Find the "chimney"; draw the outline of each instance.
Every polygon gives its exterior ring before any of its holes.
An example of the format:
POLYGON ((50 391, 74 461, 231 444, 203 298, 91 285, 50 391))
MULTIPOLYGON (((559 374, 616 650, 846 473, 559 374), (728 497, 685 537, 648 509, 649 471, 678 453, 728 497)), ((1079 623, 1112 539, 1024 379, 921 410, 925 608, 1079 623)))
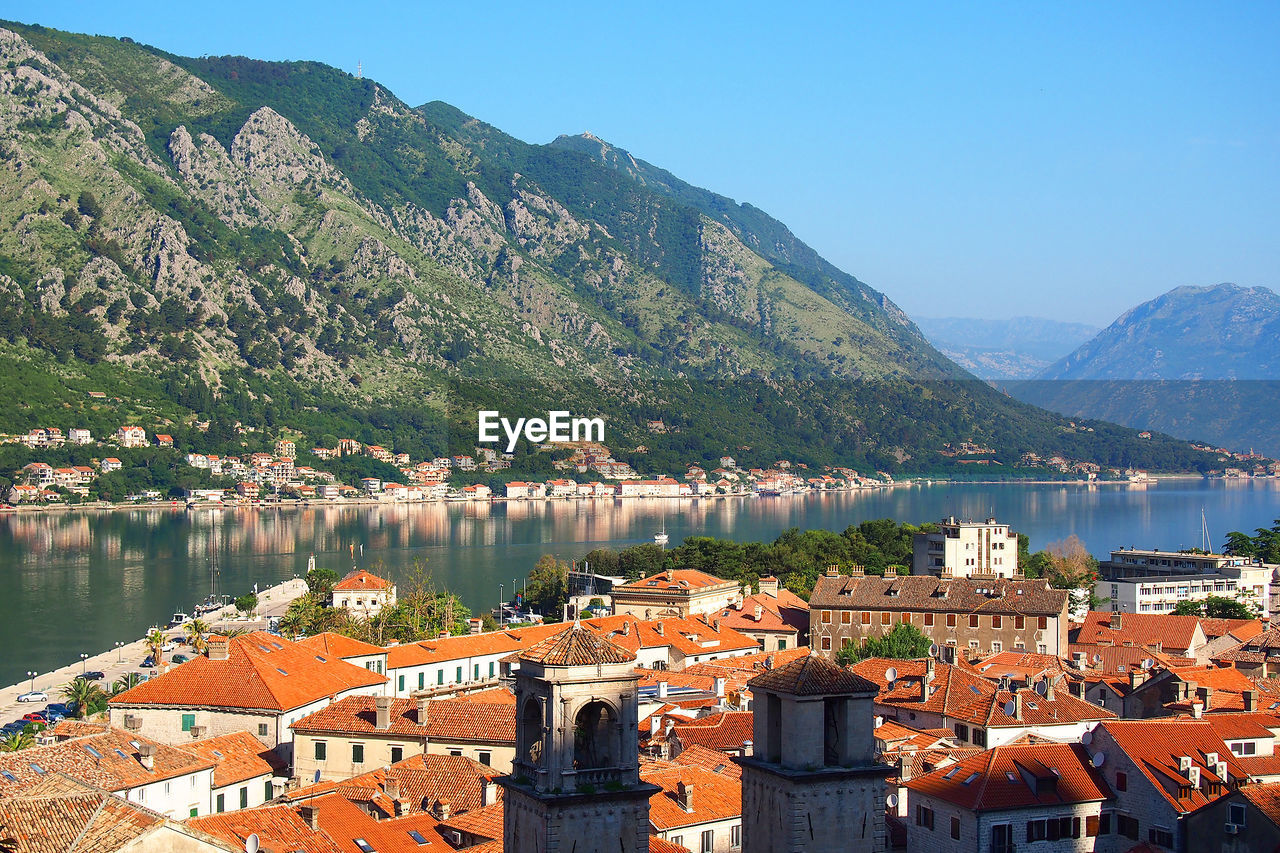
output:
POLYGON ((664 680, 657 681, 657 697, 660 699, 666 699, 669 691, 669 683, 664 680))
POLYGON ((826 577, 831 578, 836 578, 839 574, 839 569, 838 565, 833 564, 827 566, 826 571, 826 577))
POLYGON ((428 708, 429 700, 427 696, 422 695, 417 697, 417 721, 419 726, 427 726, 429 715, 428 708))
POLYGON ((382 731, 387 731, 391 726, 391 721, 390 719, 393 697, 387 696, 377 696, 375 699, 375 706, 376 716, 375 729, 382 731))
POLYGON ((1202 719, 1204 712, 1204 705, 1198 701, 1191 704, 1192 715, 1194 719, 1202 719))
POLYGON ((1196 696, 1203 705, 1205 710, 1209 709, 1211 705, 1212 688, 1207 686, 1197 688, 1196 692, 1196 696))
POLYGON ((624 621, 622 631, 622 636, 629 636, 630 632, 630 621, 624 621))
POLYGON ((719 618, 713 618, 710 623, 710 627, 712 628, 713 632, 718 633, 720 632, 720 622, 719 618))
POLYGON ((207 658, 212 661, 220 661, 229 659, 229 640, 225 637, 215 635, 206 638, 207 658))
POLYGON ((666 581, 670 583, 674 581, 674 572, 672 568, 668 568, 665 573, 665 577, 666 581))
POLYGON ((1122 614, 1117 611, 1111 614, 1110 621, 1110 629, 1118 631, 1122 629, 1122 614))
POLYGON ((1020 692, 1014 690, 1014 718, 1021 721, 1023 717, 1023 698, 1020 692))
POLYGON ((149 771, 153 771, 155 763, 154 761, 155 749, 155 744, 148 742, 139 744, 139 759, 142 767, 149 771))
POLYGON ((754 620, 758 622, 762 621, 763 608, 760 604, 756 604, 754 608, 754 620))
POLYGON ((665 636, 665 631, 663 622, 657 621, 655 624, 655 629, 656 633, 660 636, 665 636))
POLYGON ((860 565, 851 566, 850 573, 850 578, 860 578, 865 577, 865 568, 860 565))
POLYGON ((1254 689, 1244 691, 1243 695, 1244 711, 1249 712, 1256 711, 1258 707, 1258 691, 1254 689))
POLYGON ((745 740, 742 745, 742 756, 749 757, 753 756, 753 740, 745 740))
POLYGON ((924 682, 927 684, 931 683, 935 677, 935 659, 931 656, 926 658, 924 678, 924 682))
POLYGON ((765 664, 765 670, 773 670, 775 663, 775 658, 773 654, 766 655, 765 664))
POLYGON ((659 715, 655 714, 650 716, 650 738, 656 737, 661 728, 661 719, 659 715))
POLYGON ((713 681, 715 696, 720 699, 724 699, 726 694, 726 679, 723 677, 716 677, 713 681))
POLYGON ((1130 690, 1134 690, 1145 681, 1146 674, 1143 670, 1133 669, 1128 672, 1128 679, 1130 690))
POLYGON ((400 798, 400 787, 398 778, 390 776, 385 779, 384 787, 384 791, 389 798, 396 800, 400 798))
POLYGON ((448 821, 451 813, 451 806, 448 800, 442 799, 436 801, 434 808, 436 819, 442 822, 448 821))
POLYGON ((897 567, 892 565, 885 567, 884 574, 885 579, 896 578, 897 574, 897 567))
POLYGON ((693 785, 680 781, 677 785, 677 799, 680 806, 687 812, 691 812, 694 810, 693 799, 693 785))
POLYGON ((470 618, 469 623, 470 632, 472 635, 483 633, 483 623, 481 619, 477 618, 470 618))
POLYGON ((300 806, 299 814, 304 823, 313 831, 319 831, 318 814, 318 805, 313 803, 300 806))
POLYGON ((444 639, 449 637, 450 635, 449 631, 445 630, 441 630, 438 634, 438 639, 444 639))
POLYGON ((1055 701, 1055 687, 1053 678, 1049 677, 1046 681, 1046 691, 1044 697, 1046 701, 1051 702, 1055 701))

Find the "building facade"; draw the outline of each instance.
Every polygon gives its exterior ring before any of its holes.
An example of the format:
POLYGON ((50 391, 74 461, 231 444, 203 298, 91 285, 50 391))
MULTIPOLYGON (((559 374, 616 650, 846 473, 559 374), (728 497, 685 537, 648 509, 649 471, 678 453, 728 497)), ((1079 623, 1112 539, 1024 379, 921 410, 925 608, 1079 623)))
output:
POLYGON ((981 577, 986 578, 1010 578, 1021 577, 1018 562, 1018 535, 993 517, 978 522, 948 517, 938 522, 939 531, 916 533, 913 537, 912 574, 951 578, 981 577))
POLYGON ((1255 561, 1247 557, 1185 551, 1120 549, 1111 552, 1110 559, 1100 563, 1095 593, 1099 598, 1109 598, 1111 611, 1130 613, 1170 613, 1181 602, 1202 600, 1210 596, 1233 598, 1256 608, 1260 616, 1270 617, 1274 608, 1273 595, 1280 594, 1280 585, 1273 583, 1280 567, 1255 561))

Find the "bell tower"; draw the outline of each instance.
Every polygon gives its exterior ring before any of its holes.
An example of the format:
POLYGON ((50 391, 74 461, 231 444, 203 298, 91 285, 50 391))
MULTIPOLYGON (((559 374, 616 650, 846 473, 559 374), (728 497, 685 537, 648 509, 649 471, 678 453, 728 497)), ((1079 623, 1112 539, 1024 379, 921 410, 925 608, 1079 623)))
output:
POLYGON ((753 755, 733 759, 742 767, 742 823, 743 853, 771 853, 775 851, 853 851, 879 853, 888 849, 884 824, 886 779, 893 769, 874 760, 874 700, 878 691, 874 684, 822 656, 813 654, 755 677, 747 683, 753 693, 753 755))
POLYGON ((504 849, 550 853, 648 853, 650 796, 661 789, 639 780, 637 675, 634 670, 636 655, 576 623, 520 653, 516 681, 516 754, 511 775, 496 780, 504 789, 504 849))

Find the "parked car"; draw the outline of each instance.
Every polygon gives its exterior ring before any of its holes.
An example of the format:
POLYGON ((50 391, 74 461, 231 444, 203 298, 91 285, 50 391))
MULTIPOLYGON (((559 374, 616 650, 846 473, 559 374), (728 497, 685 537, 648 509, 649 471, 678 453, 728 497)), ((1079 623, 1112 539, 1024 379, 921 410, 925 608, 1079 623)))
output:
POLYGON ((0 728, 0 736, 8 736, 14 733, 22 731, 25 727, 25 723, 19 721, 15 721, 7 724, 0 728))
POLYGON ((45 713, 52 712, 64 714, 64 715, 73 713, 72 703, 50 703, 45 706, 45 713))
POLYGON ((172 656, 171 662, 175 664, 181 664, 186 662, 190 659, 187 655, 181 654, 176 654, 172 656))
POLYGON ((47 693, 43 691, 33 691, 21 694, 17 698, 17 702, 47 702, 49 698, 47 693))
POLYGON ((177 647, 177 642, 173 640, 170 640, 162 646, 162 652, 170 652, 174 651, 177 647))
POLYGON ((104 672, 100 671, 86 671, 81 677, 86 680, 95 681, 103 680, 106 676, 104 672))
POLYGON ((150 669, 151 668, 155 668, 157 664, 156 663, 152 656, 147 656, 144 660, 141 665, 144 668, 150 669))
POLYGON ((66 719, 66 715, 60 712, 53 711, 53 712, 46 711, 44 714, 49 724, 53 724, 66 719))
POLYGON ((22 718, 22 720, 30 722, 42 723, 47 724, 48 720, 42 712, 34 712, 26 714, 22 718))

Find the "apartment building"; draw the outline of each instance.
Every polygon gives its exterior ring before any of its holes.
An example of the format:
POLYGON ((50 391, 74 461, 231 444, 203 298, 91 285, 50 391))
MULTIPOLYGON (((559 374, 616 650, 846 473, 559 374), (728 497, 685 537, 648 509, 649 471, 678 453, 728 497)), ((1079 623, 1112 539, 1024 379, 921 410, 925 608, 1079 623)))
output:
POLYGON ((1020 578, 1017 535, 1006 524, 1000 523, 993 517, 981 521, 959 520, 953 516, 942 519, 938 524, 938 531, 917 533, 913 536, 912 574, 951 578, 1020 578))

